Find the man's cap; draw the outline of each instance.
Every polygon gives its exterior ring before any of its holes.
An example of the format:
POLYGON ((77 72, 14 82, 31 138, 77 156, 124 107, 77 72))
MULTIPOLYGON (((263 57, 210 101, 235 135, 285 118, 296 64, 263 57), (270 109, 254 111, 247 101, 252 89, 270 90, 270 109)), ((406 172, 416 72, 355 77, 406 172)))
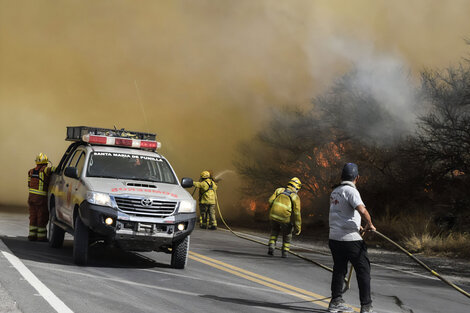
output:
POLYGON ((341 179, 345 181, 352 181, 359 175, 358 170, 358 166, 354 163, 346 163, 343 168, 341 176, 341 179))

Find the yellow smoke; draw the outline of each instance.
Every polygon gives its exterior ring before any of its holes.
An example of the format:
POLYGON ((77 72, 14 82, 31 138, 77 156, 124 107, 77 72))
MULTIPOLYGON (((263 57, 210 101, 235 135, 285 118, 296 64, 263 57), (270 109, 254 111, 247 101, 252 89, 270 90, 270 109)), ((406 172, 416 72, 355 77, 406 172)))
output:
MULTIPOLYGON (((84 125, 104 127, 124 127, 134 130, 156 132, 163 145, 162 153, 170 160, 179 176, 197 176, 202 169, 220 170, 230 168, 236 145, 239 141, 249 139, 266 121, 268 107, 291 104, 305 104, 349 65, 338 53, 332 53, 327 43, 333 36, 372 44, 377 52, 386 51, 400 57, 415 71, 425 67, 450 65, 466 54, 463 39, 468 36, 470 1, 377 1, 274 1, 268 0, 212 1, 208 0, 180 1, 18 1, 0 0, 0 137, 2 173, 0 184, 0 204, 24 204, 27 196, 26 174, 38 152, 45 152, 56 165, 67 144, 64 140, 66 125, 84 125), (143 111, 134 83, 138 85, 143 111)), ((223 199, 223 181, 219 196, 223 199)))

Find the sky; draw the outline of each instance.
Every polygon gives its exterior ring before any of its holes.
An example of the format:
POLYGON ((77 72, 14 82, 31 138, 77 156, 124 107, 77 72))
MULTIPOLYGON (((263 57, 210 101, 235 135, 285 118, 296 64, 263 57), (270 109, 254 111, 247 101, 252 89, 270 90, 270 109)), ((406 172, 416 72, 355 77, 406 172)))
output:
MULTIPOLYGON (((425 68, 444 68, 458 63, 470 53, 464 39, 470 38, 470 1, 456 0, 447 2, 432 0, 396 1, 367 0, 358 1, 273 0, 109 1, 12 1, 0 0, 0 156, 3 178, 0 182, 0 205, 27 205, 27 171, 34 166, 34 158, 40 152, 46 153, 56 165, 68 144, 64 139, 67 126, 81 125, 155 132, 162 145, 161 152, 172 164, 179 178, 187 176, 197 178, 201 170, 210 169, 215 173, 234 168, 232 163, 239 143, 248 140, 269 121, 271 110, 281 106, 306 105, 354 64, 392 60, 392 64, 416 75, 425 68)), ((220 198, 244 197, 235 191, 244 182, 229 172, 221 183, 220 198)))

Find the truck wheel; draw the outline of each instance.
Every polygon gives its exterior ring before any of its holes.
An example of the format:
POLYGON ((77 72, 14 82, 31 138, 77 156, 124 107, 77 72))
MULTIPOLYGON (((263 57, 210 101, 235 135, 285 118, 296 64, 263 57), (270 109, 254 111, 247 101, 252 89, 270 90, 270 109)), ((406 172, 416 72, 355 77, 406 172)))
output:
POLYGON ((86 265, 88 258, 89 236, 89 230, 87 226, 83 223, 79 216, 77 216, 75 222, 74 240, 73 249, 73 255, 74 263, 78 265, 86 265))
POLYGON ((174 268, 180 269, 184 269, 185 266, 187 262, 188 251, 189 249, 190 236, 187 236, 185 239, 179 242, 174 244, 172 248, 171 262, 171 266, 174 268))
POLYGON ((52 222, 56 219, 55 210, 53 206, 50 211, 48 230, 49 242, 49 246, 53 248, 61 248, 63 245, 65 233, 64 229, 63 229, 52 222))

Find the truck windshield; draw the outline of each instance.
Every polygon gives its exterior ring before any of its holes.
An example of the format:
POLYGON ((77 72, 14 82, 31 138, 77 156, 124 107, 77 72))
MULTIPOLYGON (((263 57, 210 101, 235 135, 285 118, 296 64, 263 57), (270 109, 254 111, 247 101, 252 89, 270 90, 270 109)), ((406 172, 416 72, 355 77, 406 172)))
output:
POLYGON ((176 178, 167 161, 162 158, 141 155, 121 153, 99 152, 95 152, 91 154, 88 164, 87 176, 92 177, 100 177, 122 179, 127 179, 176 184, 177 182, 176 178))

